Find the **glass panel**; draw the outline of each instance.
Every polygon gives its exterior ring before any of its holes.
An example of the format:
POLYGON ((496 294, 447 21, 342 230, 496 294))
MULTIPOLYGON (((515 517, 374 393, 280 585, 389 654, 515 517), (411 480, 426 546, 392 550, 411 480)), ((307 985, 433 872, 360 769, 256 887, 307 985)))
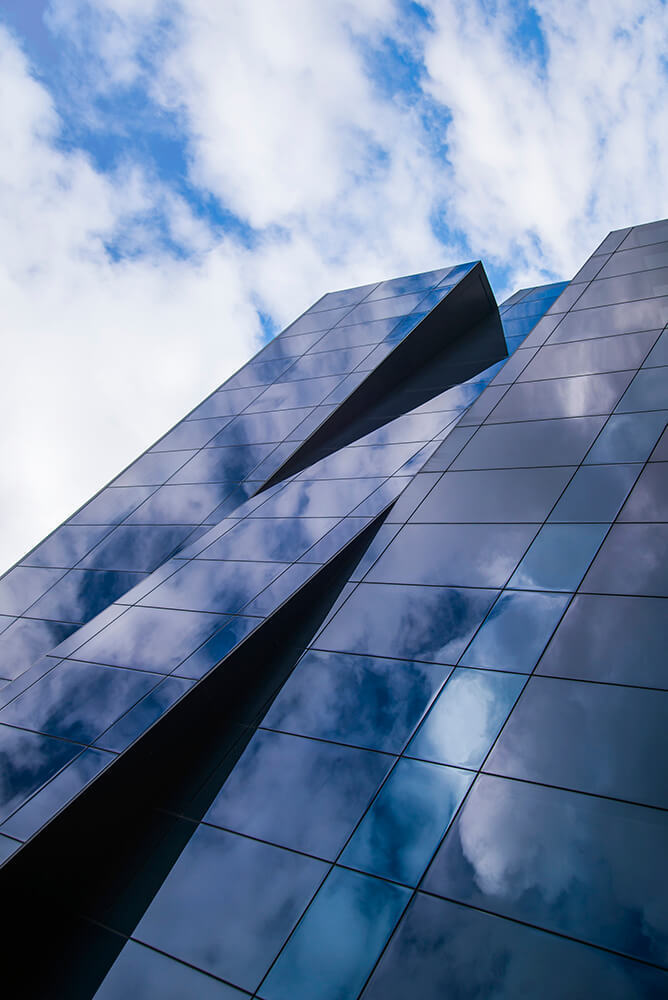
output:
POLYGON ((0 820, 4 820, 31 795, 71 760, 81 752, 82 747, 72 743, 35 733, 0 725, 0 758, 2 765, 0 772, 0 820))
POLYGON ((251 516, 256 517, 342 517, 349 513, 378 487, 383 483, 382 479, 365 478, 360 480, 354 479, 339 479, 335 481, 296 481, 290 483, 256 509, 251 516))
POLYGON ((558 343, 602 337, 648 330, 660 330, 665 324, 668 318, 668 298, 654 298, 639 301, 603 306, 572 312, 566 315, 550 338, 550 343, 558 343))
POLYGON ((22 675, 41 654, 46 653, 65 639, 77 629, 77 625, 33 619, 18 619, 0 635, 0 672, 6 679, 14 679, 22 675))
POLYGON ((446 829, 470 785, 474 775, 468 772, 415 760, 400 759, 357 829, 341 858, 342 863, 363 871, 413 886, 417 884, 439 844, 446 829))
POLYGON ((182 449, 197 449, 203 446, 212 439, 215 434, 233 418, 230 417, 193 420, 184 420, 164 436, 151 450, 155 452, 182 449))
MULTIPOLYGON (((205 611, 221 613, 236 613, 280 574, 287 564, 277 562, 247 562, 198 560, 187 563, 143 600, 143 604, 159 608, 172 608, 187 611, 205 611)), ((174 618, 167 614, 164 618, 174 618)))
POLYGON ((192 681, 169 677, 161 682, 103 734, 95 743, 101 747, 119 753, 125 749, 148 729, 173 704, 192 686, 192 681))
POLYGON ((51 586, 64 575, 63 569, 31 568, 18 566, 9 571, 0 581, 0 613, 7 615, 20 615, 42 595, 51 586))
POLYGON ((114 759, 113 755, 97 750, 87 749, 58 773, 54 778, 6 821, 2 827, 3 832, 24 841, 30 837, 67 804, 114 759))
POLYGON ((451 471, 444 474, 411 520, 422 522, 541 522, 548 514, 573 472, 570 468, 531 469, 480 471, 451 471))
POLYGON ((648 458, 666 423, 668 411, 643 413, 617 414, 610 417, 586 458, 584 463, 629 462, 643 462, 648 458))
POLYGON ((274 732, 258 731, 252 738, 204 818, 207 822, 256 838, 332 860, 336 857, 391 766, 393 759, 387 755, 274 732))
POLYGON ((226 622, 226 616, 182 611, 168 612, 158 608, 131 607, 124 614, 86 642, 77 651, 77 658, 120 666, 149 669, 165 674, 178 665, 184 657, 226 622))
POLYGON ((291 562, 297 559, 333 527, 338 521, 334 518, 310 518, 304 517, 279 519, 258 517, 251 519, 244 519, 201 552, 200 559, 226 560, 231 559, 291 562))
POLYGON ((175 524, 198 525, 205 520, 234 489, 232 484, 219 483, 213 484, 203 483, 184 485, 166 485, 160 488, 129 517, 129 523, 146 524, 175 524))
POLYGON ((279 381, 282 382, 348 373, 352 372, 370 352, 371 346, 363 346, 325 352, 312 353, 304 356, 293 364, 281 377, 279 381))
POLYGON ((614 524, 582 585, 582 590, 597 593, 635 594, 653 596, 668 596, 668 524, 614 524))
POLYGON ((115 524, 121 521, 145 499, 154 491, 151 487, 141 486, 134 487, 111 487, 104 490, 94 498, 68 521, 72 524, 115 524))
POLYGON ((638 271, 643 271, 668 265, 668 243, 663 242, 652 246, 633 249, 621 250, 614 254, 602 268, 599 275, 602 279, 620 274, 627 274, 638 271))
POLYGON ((647 358, 644 362, 643 367, 668 366, 668 330, 664 330, 647 358))
POLYGON ((137 701, 153 688, 159 679, 158 675, 97 665, 92 663, 70 661, 64 660, 0 712, 0 722, 44 732, 50 735, 85 743, 91 743, 137 701))
POLYGON ((617 371, 638 368, 642 363, 656 339, 657 333, 653 331, 563 344, 547 345, 542 347, 520 376, 519 381, 543 379, 617 371))
POLYGON ((475 427, 468 427, 464 428, 456 427, 449 434, 434 454, 424 466, 424 471, 429 472, 433 471, 437 472, 441 471, 445 471, 458 455, 464 446, 468 442, 475 431, 475 427))
POLYGON ((651 598, 576 595, 539 665, 538 673, 612 683, 668 688, 668 672, 665 665, 665 625, 668 609, 663 599, 651 598))
POLYGON ((385 298, 377 301, 366 301, 357 306, 347 314, 345 321, 346 325, 406 315, 412 312, 419 304, 424 297, 424 292, 385 298))
POLYGON ((449 673, 449 669, 431 664, 320 652, 307 652, 285 684, 261 725, 269 728, 398 754, 449 673))
POLYGON ((149 453, 140 457, 123 473, 113 481, 115 486, 134 486, 161 485, 181 466, 194 455, 195 451, 171 451, 149 453))
POLYGON ((244 607, 244 611, 250 615, 268 615, 276 609, 289 597, 294 593, 315 573, 320 569, 320 565, 294 564, 287 568, 278 578, 260 593, 257 597, 244 607))
POLYGON ((526 677, 516 674, 462 668, 454 671, 422 724, 408 746, 407 754, 427 760, 472 768, 480 767, 526 682, 526 677))
POLYGON ((577 793, 508 779, 480 776, 470 792, 426 878, 426 890, 659 964, 668 961, 668 875, 664 862, 668 823, 668 813, 577 793))
POLYGON ((116 1000, 120 997, 142 997, 159 996, 161 1000, 183 1000, 187 997, 199 1000, 243 1000, 245 994, 223 983, 153 950, 128 940, 95 995, 93 1000, 116 1000))
POLYGON ((248 412, 273 411, 283 409, 312 406, 321 402, 343 380, 341 375, 336 376, 306 379, 300 381, 276 383, 264 391, 248 408, 248 412))
POLYGON ((546 525, 541 530, 510 581, 509 586, 514 588, 544 590, 575 591, 608 530, 608 525, 571 524, 567 525, 546 525))
POLYGON ((248 405, 253 400, 263 391, 261 386, 251 388, 233 389, 216 392, 192 411, 187 420, 200 419, 234 415, 243 411, 248 405))
POLYGON ((601 522, 614 520, 639 474, 642 465, 592 465, 578 470, 554 509, 550 516, 550 522, 601 522))
POLYGON ((402 529, 371 570, 366 579, 376 582, 474 586, 503 586, 535 535, 536 527, 531 525, 409 525, 402 529))
POLYGON ((330 1000, 357 996, 398 920, 410 896, 409 890, 363 875, 335 868, 328 877, 262 987, 261 995, 269 1000, 330 1000))
POLYGON ((79 561, 111 528, 107 526, 94 526, 88 527, 63 525, 38 546, 22 560, 23 565, 33 566, 58 567, 69 568, 79 561))
POLYGON ((668 463, 656 463, 646 466, 625 505, 620 516, 620 521, 668 521, 668 463))
POLYGON ((660 268, 606 278, 600 277, 589 286, 577 303, 576 309, 582 309, 643 299, 649 299, 657 296, 666 295, 668 291, 668 268, 660 268))
POLYGON ((475 435, 458 456, 453 464, 453 469, 459 469, 575 465, 579 464, 604 422, 604 417, 577 417, 540 421, 529 421, 508 425, 484 425, 477 430, 475 435))
POLYGON ((499 598, 471 644, 461 658, 461 663, 474 667, 511 670, 526 673, 532 671, 568 603, 568 597, 562 595, 538 593, 504 592, 499 598))
POLYGON ((273 450, 271 444, 256 444, 243 447, 206 448, 197 453, 172 479, 171 483, 234 483, 243 479, 273 450))
POLYGON ((80 565, 87 568, 150 572, 161 564, 191 533, 191 526, 131 526, 123 525, 116 528, 86 556, 82 560, 80 565))
POLYGON ((448 276, 452 268, 444 268, 438 270, 402 277, 381 282, 368 297, 368 301, 426 290, 435 286, 448 276))
POLYGON ((79 623, 86 622, 95 616, 145 577, 135 572, 123 572, 92 570, 73 570, 64 577, 30 608, 30 613, 44 618, 79 623))
POLYGON ((327 293, 310 308, 309 312, 317 312, 327 309, 331 309, 345 307, 351 307, 359 302, 367 296, 370 291, 378 286, 374 283, 369 284, 349 289, 327 293))
POLYGON ((668 987, 668 975, 661 971, 573 941, 463 906, 419 893, 412 903, 373 975, 363 1000, 405 1000, 410 997, 431 1000, 482 998, 501 1000, 540 997, 544 1000, 562 1000, 566 997, 605 997, 609 1000, 630 1000, 635 997, 647 1000, 662 1000, 668 987))
POLYGON ((317 639, 317 646, 323 649, 416 659, 444 663, 455 663, 489 609, 496 595, 491 591, 484 590, 368 584, 360 584, 317 639))
POLYGON ((655 410, 668 408, 668 381, 665 368, 652 368, 639 371, 616 409, 620 412, 625 412, 641 410, 655 410))
POLYGON ((668 220, 663 220, 634 227, 630 230, 627 230, 628 234, 620 248, 625 250, 634 247, 657 243, 668 239, 668 220))
POLYGON ((138 925, 134 936, 142 941, 253 992, 327 870, 327 865, 311 858, 209 827, 200 825, 196 830, 138 925))
POLYGON ((531 678, 486 764, 486 770, 503 775, 665 808, 668 804, 668 789, 665 779, 665 761, 668 750, 668 693, 596 683, 535 677, 531 678))
POLYGON ((517 383, 510 387, 489 418, 489 422, 500 422, 600 414, 607 414, 613 409, 631 380, 633 373, 619 372, 602 375, 593 375, 542 381, 517 383))
POLYGON ((209 446, 217 447, 227 445, 232 446, 252 444, 267 442, 280 442, 311 412, 309 408, 302 408, 275 412, 243 414, 237 417, 214 437, 209 446))

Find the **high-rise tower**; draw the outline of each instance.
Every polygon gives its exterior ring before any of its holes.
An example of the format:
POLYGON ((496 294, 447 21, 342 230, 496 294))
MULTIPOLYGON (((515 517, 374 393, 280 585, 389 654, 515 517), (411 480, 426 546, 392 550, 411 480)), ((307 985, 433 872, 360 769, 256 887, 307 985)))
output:
POLYGON ((664 997, 668 993, 667 748, 668 446, 668 221, 611 232, 571 282, 522 290, 497 307, 480 261, 326 295, 0 580, 0 842, 7 976, 20 977, 22 996, 334 1000, 469 997, 664 997))

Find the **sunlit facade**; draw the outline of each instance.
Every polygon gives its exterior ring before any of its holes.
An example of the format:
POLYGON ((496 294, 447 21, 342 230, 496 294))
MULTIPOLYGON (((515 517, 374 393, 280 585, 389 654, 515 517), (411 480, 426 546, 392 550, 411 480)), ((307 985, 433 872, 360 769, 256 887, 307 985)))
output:
POLYGON ((611 232, 571 281, 520 290, 498 307, 480 261, 327 294, 0 580, 0 883, 7 915, 7 968, 21 978, 25 997, 310 1000, 438 1000, 445 997, 665 997, 668 993, 668 827, 666 645, 668 641, 668 221, 611 232))

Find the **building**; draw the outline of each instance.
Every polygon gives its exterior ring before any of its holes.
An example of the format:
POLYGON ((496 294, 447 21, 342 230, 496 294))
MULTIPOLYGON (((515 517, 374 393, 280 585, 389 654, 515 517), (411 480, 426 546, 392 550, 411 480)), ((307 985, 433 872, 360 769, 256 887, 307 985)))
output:
POLYGON ((60 997, 262 998, 266 1000, 435 1000, 444 997, 665 997, 668 993, 668 822, 666 661, 668 576, 668 221, 611 232, 570 282, 519 291, 498 308, 480 261, 326 295, 0 580, 0 748, 0 842, 5 980, 22 984, 14 995, 60 997))

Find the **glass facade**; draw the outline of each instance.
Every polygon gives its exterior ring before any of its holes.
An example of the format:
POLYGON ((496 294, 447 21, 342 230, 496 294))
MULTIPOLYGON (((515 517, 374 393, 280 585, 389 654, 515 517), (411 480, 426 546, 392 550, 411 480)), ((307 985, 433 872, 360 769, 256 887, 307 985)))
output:
POLYGON ((10 925, 5 942, 27 996, 257 998, 261 1000, 402 1000, 409 997, 665 997, 668 993, 668 791, 664 760, 668 748, 667 611, 668 222, 611 232, 571 281, 521 290, 497 307, 480 261, 327 294, 0 580, 0 882, 10 925))

